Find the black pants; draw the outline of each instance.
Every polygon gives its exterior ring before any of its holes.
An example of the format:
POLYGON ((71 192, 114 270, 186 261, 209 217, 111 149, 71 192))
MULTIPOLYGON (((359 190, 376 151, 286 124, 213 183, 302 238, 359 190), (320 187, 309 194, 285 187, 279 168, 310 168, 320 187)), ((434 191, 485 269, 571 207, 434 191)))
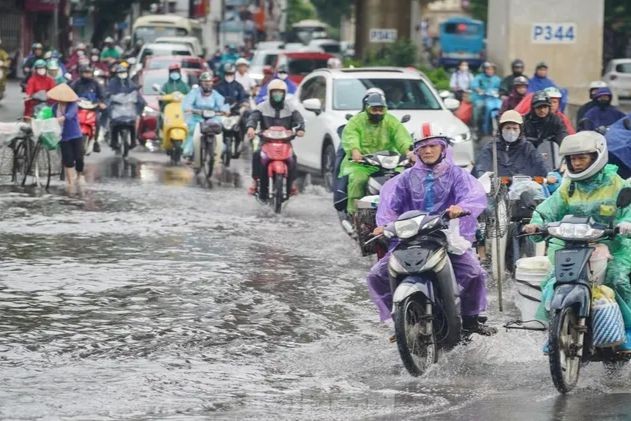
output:
MULTIPOLYGON (((259 197, 266 201, 269 196, 269 178, 267 170, 261 161, 261 150, 259 149, 254 151, 252 159, 252 177, 259 180, 259 197)), ((287 195, 291 194, 291 189, 293 185, 293 181, 295 180, 297 171, 297 159, 295 154, 293 154, 292 158, 288 163, 287 195)))
POLYGON ((72 140, 64 141, 60 142, 61 148, 63 166, 67 168, 75 168, 77 172, 83 172, 84 168, 84 142, 83 138, 77 138, 72 140))
POLYGON ((114 148, 120 147, 119 141, 119 137, 122 129, 128 129, 130 132, 131 142, 131 146, 135 145, 135 124, 120 124, 112 123, 110 129, 111 146, 114 148))

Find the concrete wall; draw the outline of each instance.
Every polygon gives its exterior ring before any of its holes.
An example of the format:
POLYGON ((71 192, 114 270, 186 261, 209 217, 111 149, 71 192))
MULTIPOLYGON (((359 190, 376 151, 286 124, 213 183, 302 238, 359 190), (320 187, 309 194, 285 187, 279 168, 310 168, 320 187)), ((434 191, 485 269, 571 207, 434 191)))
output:
POLYGON ((487 38, 487 52, 489 59, 498 64, 500 74, 510 73, 510 62, 517 57, 523 59, 526 64, 526 71, 529 76, 534 72, 534 66, 541 61, 545 61, 549 67, 549 75, 558 85, 570 89, 570 102, 580 102, 587 99, 587 87, 590 81, 600 79, 602 56, 604 12, 604 0, 489 0, 489 8, 487 38), (551 44, 535 43, 531 42, 533 23, 576 23, 575 39, 573 43, 561 44, 551 44))
POLYGON ((359 0, 356 4, 356 54, 360 57, 364 57, 369 50, 381 48, 384 44, 380 43, 369 43, 369 34, 371 29, 397 29, 399 39, 405 38, 409 39, 412 25, 412 0, 359 0))

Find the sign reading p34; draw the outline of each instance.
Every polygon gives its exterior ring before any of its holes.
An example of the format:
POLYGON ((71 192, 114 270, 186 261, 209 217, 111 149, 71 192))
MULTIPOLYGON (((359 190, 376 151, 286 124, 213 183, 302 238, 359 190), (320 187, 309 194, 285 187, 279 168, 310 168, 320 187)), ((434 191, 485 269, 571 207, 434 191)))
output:
POLYGON ((531 34, 531 42, 536 43, 574 43, 577 35, 576 27, 576 23, 533 23, 531 34))

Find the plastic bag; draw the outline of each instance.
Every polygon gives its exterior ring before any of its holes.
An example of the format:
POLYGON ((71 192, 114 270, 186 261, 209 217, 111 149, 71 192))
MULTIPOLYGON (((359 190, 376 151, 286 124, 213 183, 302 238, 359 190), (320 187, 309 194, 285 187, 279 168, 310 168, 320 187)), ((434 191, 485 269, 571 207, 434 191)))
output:
POLYGON ((25 126, 25 123, 17 122, 13 122, 9 123, 0 123, 0 147, 7 145, 11 142, 11 140, 18 136, 21 132, 21 128, 25 126))
POLYGON ((603 304, 594 305, 592 311, 592 329, 593 337, 592 342, 595 347, 612 347, 620 344, 626 341, 626 335, 623 318, 618 304, 614 301, 603 304))
POLYGON ((52 150, 56 149, 61 138, 61 126, 56 118, 50 118, 48 119, 32 119, 31 124, 35 138, 40 140, 46 148, 52 150))
POLYGON ((449 221, 449 228, 442 231, 446 234, 448 245, 448 253, 459 255, 463 255, 465 253, 472 247, 472 243, 465 239, 460 233, 459 220, 457 219, 453 219, 449 221))
POLYGON ((534 181, 528 177, 521 177, 515 176, 509 190, 508 194, 510 200, 519 200, 522 193, 526 191, 532 192, 534 200, 541 200, 545 199, 545 193, 543 187, 538 183, 534 181))
POLYGON ((132 91, 134 92, 116 94, 111 96, 110 113, 111 120, 135 120, 137 113, 136 104, 138 100, 137 97, 137 91, 132 91))

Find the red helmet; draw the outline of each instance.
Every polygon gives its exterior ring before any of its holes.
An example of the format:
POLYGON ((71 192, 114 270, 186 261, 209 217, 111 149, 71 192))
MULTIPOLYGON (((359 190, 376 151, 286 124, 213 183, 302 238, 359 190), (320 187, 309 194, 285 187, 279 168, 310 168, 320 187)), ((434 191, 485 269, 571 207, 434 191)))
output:
POLYGON ((175 71, 180 71, 181 69, 181 67, 179 63, 173 63, 175 64, 171 64, 168 68, 169 73, 170 72, 175 71))

